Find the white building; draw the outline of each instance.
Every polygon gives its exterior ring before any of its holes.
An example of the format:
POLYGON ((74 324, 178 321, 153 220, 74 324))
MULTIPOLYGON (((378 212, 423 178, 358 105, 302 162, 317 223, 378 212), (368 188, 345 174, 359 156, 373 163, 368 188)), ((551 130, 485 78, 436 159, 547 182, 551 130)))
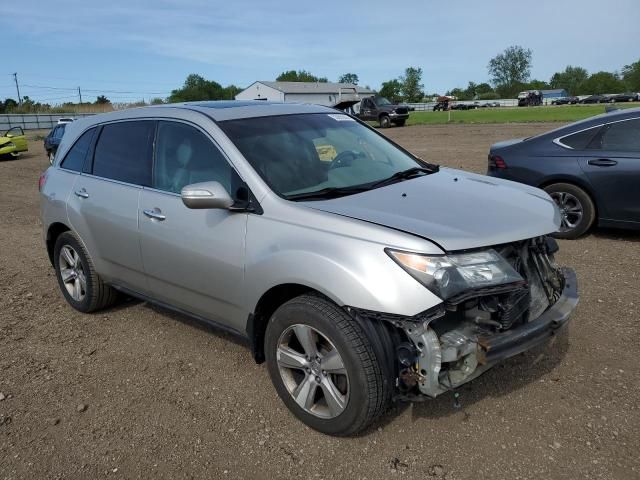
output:
POLYGON ((374 91, 352 84, 345 83, 313 82, 257 81, 235 96, 236 100, 260 100, 293 103, 306 103, 345 108, 358 102, 362 99, 376 95, 374 91))

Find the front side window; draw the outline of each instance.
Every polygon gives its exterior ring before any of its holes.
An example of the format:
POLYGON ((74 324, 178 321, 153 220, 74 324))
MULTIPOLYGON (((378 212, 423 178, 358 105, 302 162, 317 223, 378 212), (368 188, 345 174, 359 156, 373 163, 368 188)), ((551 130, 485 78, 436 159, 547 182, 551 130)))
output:
POLYGON ((155 121, 127 121, 104 125, 96 145, 93 164, 93 175, 142 186, 149 186, 151 182, 151 162, 153 139, 155 131, 155 121))
POLYGON ((256 171, 277 194, 286 198, 296 199, 305 194, 330 189, 366 188, 374 188, 374 184, 406 170, 428 168, 428 164, 420 162, 391 143, 382 136, 346 115, 337 113, 333 114, 303 114, 239 119, 220 122, 220 126, 256 171))
POLYGON ((215 144, 201 132, 193 127, 182 123, 175 122, 161 121, 158 126, 155 160, 153 175, 153 188, 175 193, 180 193, 183 187, 190 184, 208 181, 218 181, 231 193, 232 168, 215 144))
POLYGON ((640 119, 635 119, 609 124, 602 137, 600 148, 603 150, 640 153, 640 119))
POLYGON ((61 164, 61 168, 62 168, 78 172, 82 171, 83 166, 87 153, 89 150, 95 130, 95 128, 91 128, 80 136, 79 138, 68 152, 61 164))

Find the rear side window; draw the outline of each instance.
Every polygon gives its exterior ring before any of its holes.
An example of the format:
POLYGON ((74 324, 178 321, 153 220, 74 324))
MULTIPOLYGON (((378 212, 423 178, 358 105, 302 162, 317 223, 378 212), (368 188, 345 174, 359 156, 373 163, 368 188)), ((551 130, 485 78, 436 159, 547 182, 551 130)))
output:
POLYGON ((69 151, 61 163, 61 167, 70 170, 78 172, 81 171, 96 128, 92 128, 81 135, 80 137, 69 151))
POLYGON ((590 143, 602 128, 601 125, 597 127, 591 128, 565 137, 560 140, 561 143, 574 149, 579 150, 585 149, 590 143))
POLYGON ((634 119, 610 124, 604 133, 599 147, 603 150, 607 150, 625 152, 633 152, 640 153, 640 119, 634 119))
POLYGON ((53 137, 57 139, 61 139, 64 133, 65 129, 65 127, 63 126, 57 126, 55 130, 53 136, 53 137))
POLYGON ((95 148, 92 173, 97 176, 143 186, 150 186, 151 179, 152 147, 155 128, 155 121, 130 121, 104 125, 95 148))

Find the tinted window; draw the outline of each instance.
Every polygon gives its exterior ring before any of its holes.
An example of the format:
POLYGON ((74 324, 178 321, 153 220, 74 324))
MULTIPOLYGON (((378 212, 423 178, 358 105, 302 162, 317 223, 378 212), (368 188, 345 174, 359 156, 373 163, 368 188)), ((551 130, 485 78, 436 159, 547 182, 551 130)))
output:
POLYGON ((155 121, 132 121, 109 124, 104 126, 97 143, 94 156, 93 171, 94 175, 138 185, 149 186, 151 179, 151 155, 155 125, 155 121))
POLYGON ((576 133, 563 138, 560 140, 563 144, 575 149, 585 149, 600 130, 603 127, 599 126, 593 128, 576 133))
POLYGON ((175 122, 159 122, 158 129, 156 155, 153 178, 153 187, 162 190, 179 193, 183 187, 190 184, 208 181, 218 181, 231 193, 231 186, 232 170, 225 158, 212 141, 198 130, 188 125, 175 122))
POLYGON ((80 136, 80 137, 69 151, 62 162, 60 167, 78 172, 82 170, 86 155, 90 147, 95 128, 92 128, 80 136))
POLYGON ((602 136, 601 147, 604 150, 608 150, 630 152, 636 152, 640 153, 640 119, 634 119, 610 124, 602 136))
POLYGON ((53 137, 57 139, 61 139, 65 131, 65 127, 66 126, 62 125, 57 127, 56 128, 54 131, 53 137))

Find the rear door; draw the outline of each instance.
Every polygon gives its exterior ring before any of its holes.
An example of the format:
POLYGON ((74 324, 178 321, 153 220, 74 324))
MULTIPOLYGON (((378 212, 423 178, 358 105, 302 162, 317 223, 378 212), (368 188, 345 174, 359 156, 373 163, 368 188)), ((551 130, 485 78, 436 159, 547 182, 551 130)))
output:
POLYGON ((221 323, 242 332, 246 323, 246 313, 241 306, 243 295, 245 238, 247 213, 218 209, 188 209, 179 195, 183 187, 190 184, 208 181, 218 181, 232 196, 241 183, 239 177, 218 147, 209 136, 192 124, 175 121, 159 121, 156 142, 152 186, 142 189, 138 219, 140 227, 141 251, 150 289, 154 298, 199 316, 221 323))
POLYGON ((68 203, 69 219, 74 229, 81 237, 86 245, 99 273, 109 281, 140 293, 148 292, 141 256, 138 229, 138 207, 142 188, 151 183, 152 153, 156 121, 147 120, 114 122, 103 126, 97 133, 97 139, 84 168, 85 173, 77 179, 68 203))
POLYGON ((579 161, 580 165, 603 203, 603 209, 606 213, 605 219, 632 222, 640 222, 640 117, 607 124, 583 151, 579 161))

